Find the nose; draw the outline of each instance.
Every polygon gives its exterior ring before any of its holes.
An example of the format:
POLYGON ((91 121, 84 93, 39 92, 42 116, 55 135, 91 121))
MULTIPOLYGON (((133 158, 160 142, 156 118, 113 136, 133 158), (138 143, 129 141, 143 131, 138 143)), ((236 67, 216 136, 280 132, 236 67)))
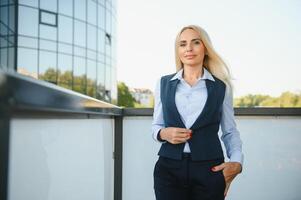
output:
POLYGON ((192 48, 190 44, 189 43, 186 47, 186 51, 188 52, 192 51, 192 48))

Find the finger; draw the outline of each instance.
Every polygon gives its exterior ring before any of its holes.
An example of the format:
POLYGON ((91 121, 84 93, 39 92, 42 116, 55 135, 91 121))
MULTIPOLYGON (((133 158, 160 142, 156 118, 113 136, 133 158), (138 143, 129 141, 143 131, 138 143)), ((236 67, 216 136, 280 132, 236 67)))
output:
POLYGON ((188 133, 177 133, 175 136, 175 138, 181 138, 179 139, 188 138, 190 137, 190 134, 188 133))
POLYGON ((180 144, 184 142, 178 140, 174 140, 170 143, 175 144, 180 144))
POLYGON ((216 171, 214 172, 222 170, 225 168, 225 164, 223 162, 222 164, 212 167, 212 171, 216 171))
POLYGON ((182 133, 191 133, 192 131, 193 130, 182 128, 177 128, 176 131, 182 133))
POLYGON ((226 196, 228 192, 230 185, 231 184, 226 184, 225 191, 224 192, 224 196, 226 196))

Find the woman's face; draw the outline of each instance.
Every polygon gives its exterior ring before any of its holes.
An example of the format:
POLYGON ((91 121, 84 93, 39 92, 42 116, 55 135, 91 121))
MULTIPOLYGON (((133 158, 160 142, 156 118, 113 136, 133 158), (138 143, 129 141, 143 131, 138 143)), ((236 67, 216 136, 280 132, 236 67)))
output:
POLYGON ((202 65, 205 54, 205 47, 203 43, 200 38, 199 34, 195 31, 191 29, 186 29, 181 33, 179 42, 178 53, 180 59, 184 65, 185 66, 192 66, 190 67, 202 65))

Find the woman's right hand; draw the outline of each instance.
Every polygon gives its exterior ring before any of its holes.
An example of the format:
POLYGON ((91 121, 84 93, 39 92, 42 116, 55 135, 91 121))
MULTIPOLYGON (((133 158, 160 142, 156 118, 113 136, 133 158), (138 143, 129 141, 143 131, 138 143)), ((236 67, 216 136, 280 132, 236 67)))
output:
POLYGON ((162 140, 165 140, 172 144, 178 144, 186 142, 187 140, 191 138, 192 134, 192 130, 183 128, 171 127, 167 127, 169 128, 164 128, 160 130, 160 133, 159 133, 162 140))

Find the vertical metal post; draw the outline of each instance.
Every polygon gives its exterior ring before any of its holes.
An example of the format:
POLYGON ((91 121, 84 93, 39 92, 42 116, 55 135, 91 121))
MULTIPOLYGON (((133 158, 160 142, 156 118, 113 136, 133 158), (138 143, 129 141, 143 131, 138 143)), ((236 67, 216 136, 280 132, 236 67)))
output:
POLYGON ((115 116, 115 120, 114 143, 114 187, 114 200, 122 200, 122 158, 123 144, 122 146, 123 138, 123 117, 121 116, 115 116))
POLYGON ((3 103, 0 98, 0 199, 3 200, 7 200, 8 198, 8 179, 9 159, 9 115, 8 110, 4 107, 6 107, 4 103, 3 103))

